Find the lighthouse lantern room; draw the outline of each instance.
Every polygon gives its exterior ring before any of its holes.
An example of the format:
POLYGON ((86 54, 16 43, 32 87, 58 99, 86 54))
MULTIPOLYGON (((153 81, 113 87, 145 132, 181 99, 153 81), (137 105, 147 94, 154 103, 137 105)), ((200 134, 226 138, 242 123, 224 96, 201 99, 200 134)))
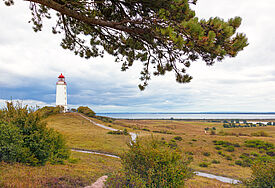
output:
POLYGON ((66 112, 68 108, 67 107, 67 85, 65 81, 65 77, 61 73, 58 78, 58 81, 56 83, 56 106, 59 106, 64 108, 64 112, 66 112))

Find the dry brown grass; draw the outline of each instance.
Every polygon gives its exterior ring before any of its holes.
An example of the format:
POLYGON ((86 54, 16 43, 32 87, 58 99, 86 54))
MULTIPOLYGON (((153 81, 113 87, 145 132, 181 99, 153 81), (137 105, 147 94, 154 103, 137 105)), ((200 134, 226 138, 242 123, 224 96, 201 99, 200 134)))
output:
POLYGON ((14 164, 0 163, 0 187, 28 188, 35 187, 35 188, 52 187, 83 187, 89 185, 97 179, 103 175, 110 173, 120 168, 120 163, 119 159, 96 155, 87 154, 83 153, 72 152, 72 157, 77 163, 67 163, 63 165, 52 165, 48 164, 44 166, 36 167, 32 167, 19 164, 14 164))
POLYGON ((207 178, 196 176, 193 177, 193 178, 187 181, 186 180, 185 187, 188 188, 227 188, 236 187, 240 188, 243 186, 237 185, 233 185, 225 183, 223 183, 217 180, 207 178))
POLYGON ((222 123, 218 123, 199 121, 187 121, 165 120, 116 120, 115 123, 122 126, 137 128, 140 135, 145 136, 153 134, 165 139, 168 142, 176 136, 180 136, 184 139, 181 141, 177 141, 178 146, 185 152, 191 152, 194 154, 186 156, 192 156, 194 160, 191 164, 191 167, 196 170, 234 178, 245 178, 250 176, 251 174, 250 168, 246 167, 241 167, 235 164, 235 160, 238 160, 240 155, 243 153, 259 152, 258 149, 244 147, 243 145, 245 140, 260 139, 275 144, 275 127, 273 126, 250 128, 235 128, 227 129, 223 128, 222 123), (228 152, 222 149, 222 152, 226 155, 230 156, 233 160, 228 160, 224 157, 218 154, 213 143, 213 140, 221 140, 233 143, 239 143, 242 147, 235 147, 235 152, 228 152), (216 134, 220 131, 238 133, 245 133, 249 135, 254 132, 263 131, 267 132, 271 137, 262 137, 240 136, 229 136, 211 135, 209 130, 206 135, 204 129, 207 127, 216 127, 216 134), (156 130, 165 130, 174 134, 166 134, 152 133, 156 130), (210 164, 208 168, 198 166, 202 161, 210 164), (211 164, 214 159, 220 161, 220 164, 211 164), (203 152, 209 152, 211 156, 204 156, 203 152), (142 131, 143 128, 149 129, 152 132, 142 131))

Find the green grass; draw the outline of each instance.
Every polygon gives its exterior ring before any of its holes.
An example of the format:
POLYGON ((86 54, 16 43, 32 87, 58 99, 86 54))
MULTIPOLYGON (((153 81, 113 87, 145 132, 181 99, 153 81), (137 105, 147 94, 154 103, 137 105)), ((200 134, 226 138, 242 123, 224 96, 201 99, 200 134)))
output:
POLYGON ((122 153, 127 148, 127 144, 130 140, 130 136, 121 135, 107 134, 110 131, 99 127, 86 120, 75 113, 67 113, 65 114, 60 114, 51 116, 46 119, 48 125, 46 126, 53 128, 58 131, 65 136, 67 143, 70 148, 88 149, 90 150, 101 151, 109 153, 118 154, 122 153))

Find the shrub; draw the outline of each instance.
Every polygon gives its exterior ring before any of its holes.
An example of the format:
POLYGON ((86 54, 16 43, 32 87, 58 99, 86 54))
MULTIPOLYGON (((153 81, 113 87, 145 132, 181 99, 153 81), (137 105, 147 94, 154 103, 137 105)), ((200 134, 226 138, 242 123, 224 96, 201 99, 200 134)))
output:
POLYGON ((35 113, 39 114, 39 116, 43 118, 47 118, 48 116, 60 113, 64 111, 64 109, 63 108, 59 106, 57 107, 52 107, 46 106, 42 108, 37 110, 35 113))
POLYGON ((249 187, 255 187, 268 188, 275 187, 275 159, 271 159, 269 160, 260 160, 253 164, 253 165, 251 168, 252 172, 252 176, 248 179, 243 181, 244 184, 249 187))
POLYGON ((192 139, 192 141, 196 142, 197 140, 196 139, 192 139))
POLYGON ((123 134, 125 135, 129 135, 128 130, 125 128, 124 127, 123 134))
POLYGON ((219 146, 216 146, 215 148, 216 150, 220 150, 223 149, 219 146))
POLYGON ((225 156, 226 160, 232 160, 232 157, 228 155, 225 156))
POLYGON ((23 137, 20 133, 20 129, 14 125, 13 124, 9 125, 1 123, 0 124, 0 161, 13 162, 19 162, 22 160, 23 148, 23 137))
POLYGON ((206 156, 210 156, 210 152, 204 152, 203 155, 206 156))
POLYGON ((243 162, 240 160, 236 160, 235 163, 236 165, 243 166, 243 162))
POLYGON ((1 124, 0 133, 0 161, 2 160, 8 162, 19 162, 35 166, 36 165, 44 165, 48 161, 54 163, 63 163, 63 161, 69 157, 69 150, 66 148, 64 139, 62 135, 52 129, 47 129, 45 122, 42 122, 39 113, 35 113, 31 110, 26 107, 28 106, 23 107, 18 103, 16 106, 12 103, 7 103, 7 107, 0 111, 1 116, 0 119, 3 123, 1 124))
POLYGON ((213 159, 212 162, 214 164, 219 164, 221 162, 215 159, 213 159))
POLYGON ((174 137, 174 139, 179 141, 183 140, 181 136, 178 136, 174 137))
POLYGON ((186 154, 190 155, 194 155, 194 153, 192 152, 186 152, 186 154))
POLYGON ((245 146, 248 147, 262 149, 267 150, 274 149, 274 145, 271 143, 266 142, 259 140, 246 140, 245 142, 245 146))
POLYGON ((201 167, 208 167, 209 164, 205 162, 203 162, 198 165, 201 167))
POLYGON ((119 130, 115 131, 110 131, 106 133, 108 134, 121 135, 123 135, 123 132, 119 130))
POLYGON ((89 117, 95 117, 95 112, 88 107, 81 106, 77 108, 77 110, 78 112, 83 114, 89 117))
POLYGON ((146 139, 142 140, 138 138, 136 141, 129 144, 129 150, 121 156, 121 158, 123 169, 121 172, 109 177, 106 183, 106 187, 181 187, 184 185, 184 181, 189 178, 193 175, 192 170, 188 166, 188 161, 184 159, 183 155, 179 150, 175 150, 164 144, 159 140, 153 137, 150 139, 146 139))
POLYGON ((266 151, 266 154, 272 157, 274 157, 275 155, 275 150, 273 149, 274 150, 270 150, 266 151))
POLYGON ((176 144, 176 140, 173 139, 172 138, 168 144, 169 147, 175 149, 178 147, 177 142, 176 144))
POLYGON ((108 123, 112 123, 113 122, 113 118, 101 116, 90 116, 93 117, 104 122, 108 123))
POLYGON ((229 152, 233 152, 235 150, 233 146, 228 146, 225 150, 229 152))
POLYGON ((240 144, 238 143, 233 144, 234 147, 240 147, 240 144))

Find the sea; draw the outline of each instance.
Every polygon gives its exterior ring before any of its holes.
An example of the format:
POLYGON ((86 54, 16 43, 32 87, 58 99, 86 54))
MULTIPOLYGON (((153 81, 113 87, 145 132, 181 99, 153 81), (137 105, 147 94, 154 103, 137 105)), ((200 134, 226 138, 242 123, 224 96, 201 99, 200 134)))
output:
POLYGON ((201 120, 214 119, 220 119, 249 120, 255 120, 274 119, 275 121, 275 113, 273 112, 267 113, 97 113, 97 115, 101 116, 105 116, 113 118, 122 119, 197 119, 201 120))

